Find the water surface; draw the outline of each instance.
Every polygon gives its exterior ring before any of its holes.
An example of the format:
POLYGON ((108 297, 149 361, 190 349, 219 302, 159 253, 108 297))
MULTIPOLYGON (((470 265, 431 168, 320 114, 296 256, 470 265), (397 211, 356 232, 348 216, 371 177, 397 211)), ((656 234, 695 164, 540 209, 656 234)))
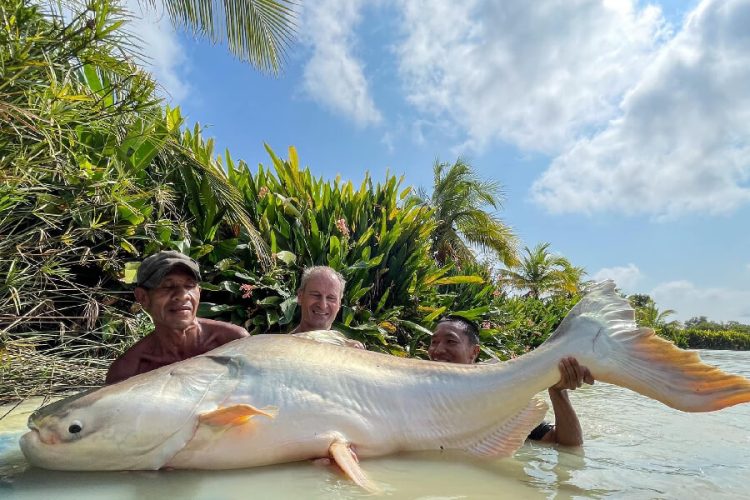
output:
MULTIPOLYGON (((750 403, 712 413, 690 414, 674 410, 657 402, 615 386, 601 383, 577 390, 570 396, 580 417, 586 442, 581 450, 527 443, 511 460, 478 461, 456 453, 418 453, 364 460, 362 466, 381 487, 386 498, 432 500, 488 498, 543 498, 724 499, 749 498, 747 482, 750 477, 750 403)), ((25 402, 0 422, 0 497, 4 499, 125 499, 178 498, 184 499, 311 498, 343 499, 369 497, 331 468, 313 465, 307 462, 233 471, 181 471, 84 473, 47 471, 28 467, 17 445, 18 438, 25 430, 26 418, 41 402, 25 402)), ((746 351, 699 351, 704 361, 750 378, 750 352, 746 351)), ((9 409, 0 408, 0 416, 9 409)))

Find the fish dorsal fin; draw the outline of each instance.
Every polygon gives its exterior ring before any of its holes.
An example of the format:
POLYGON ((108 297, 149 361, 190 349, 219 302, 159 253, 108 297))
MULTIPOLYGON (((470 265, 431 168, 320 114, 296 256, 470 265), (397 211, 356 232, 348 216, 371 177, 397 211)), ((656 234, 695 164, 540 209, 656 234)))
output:
POLYGON ((537 398, 533 398, 528 405, 517 413, 490 430, 478 440, 466 445, 463 450, 475 456, 484 458, 495 457, 499 458, 511 456, 517 449, 521 447, 531 431, 536 426, 543 420, 548 408, 546 402, 537 398))
POLYGON ((278 413, 278 408, 274 407, 267 407, 259 409, 247 404, 238 404, 232 406, 222 407, 215 410, 203 413, 198 417, 201 424, 213 426, 229 426, 242 425, 246 423, 253 417, 259 415, 274 419, 278 413))

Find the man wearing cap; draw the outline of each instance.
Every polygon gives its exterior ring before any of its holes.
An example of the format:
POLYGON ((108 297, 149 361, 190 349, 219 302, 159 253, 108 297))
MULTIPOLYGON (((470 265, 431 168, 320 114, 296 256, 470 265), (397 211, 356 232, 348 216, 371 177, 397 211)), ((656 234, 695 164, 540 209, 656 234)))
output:
POLYGON ((106 376, 106 383, 111 384, 139 374, 207 352, 226 343, 250 335, 244 328, 228 323, 195 317, 200 300, 200 272, 197 262, 185 255, 175 251, 162 251, 144 259, 137 272, 137 285, 134 292, 136 299, 153 320, 154 330, 131 347, 111 365, 106 376))

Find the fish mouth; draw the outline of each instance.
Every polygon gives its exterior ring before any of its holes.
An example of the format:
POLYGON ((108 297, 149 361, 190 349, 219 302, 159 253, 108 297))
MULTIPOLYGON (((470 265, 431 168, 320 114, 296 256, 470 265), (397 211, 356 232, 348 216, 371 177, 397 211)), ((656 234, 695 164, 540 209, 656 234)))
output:
POLYGON ((31 451, 43 443, 40 438, 39 432, 36 429, 28 431, 19 438, 19 445, 23 453, 27 460, 31 462, 31 457, 34 455, 31 451))
POLYGON ((21 437, 21 441, 23 439, 36 441, 38 444, 49 445, 56 445, 59 441, 55 439, 53 435, 49 435, 45 438, 40 429, 36 425, 35 423, 30 422, 28 425, 30 430, 21 437))

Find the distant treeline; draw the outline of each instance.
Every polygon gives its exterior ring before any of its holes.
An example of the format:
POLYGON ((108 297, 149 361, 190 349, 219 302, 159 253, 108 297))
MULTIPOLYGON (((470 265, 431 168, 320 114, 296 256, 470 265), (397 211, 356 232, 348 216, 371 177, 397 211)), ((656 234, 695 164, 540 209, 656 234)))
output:
POLYGON ((719 323, 708 320, 705 316, 691 318, 684 323, 684 327, 679 327, 679 324, 672 324, 664 326, 659 332, 662 336, 671 340, 677 345, 684 348, 709 349, 750 350, 750 326, 734 321, 719 323))
POLYGON ((740 323, 735 321, 723 322, 719 322, 719 323, 708 320, 706 316, 701 316, 697 317, 694 317, 686 321, 684 324, 685 329, 709 330, 714 331, 732 331, 746 334, 750 334, 750 325, 740 323))

